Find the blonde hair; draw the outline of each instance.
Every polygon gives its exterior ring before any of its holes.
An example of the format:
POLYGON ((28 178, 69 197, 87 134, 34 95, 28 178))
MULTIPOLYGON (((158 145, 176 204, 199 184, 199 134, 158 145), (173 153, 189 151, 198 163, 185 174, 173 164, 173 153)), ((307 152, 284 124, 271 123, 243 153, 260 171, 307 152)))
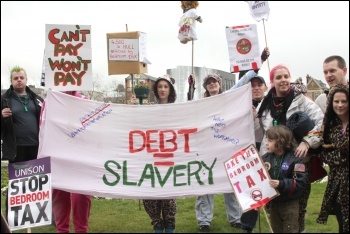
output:
POLYGON ((12 75, 14 72, 18 72, 23 71, 25 75, 26 79, 27 77, 27 75, 25 69, 17 65, 15 66, 11 69, 10 76, 10 81, 12 81, 12 75))

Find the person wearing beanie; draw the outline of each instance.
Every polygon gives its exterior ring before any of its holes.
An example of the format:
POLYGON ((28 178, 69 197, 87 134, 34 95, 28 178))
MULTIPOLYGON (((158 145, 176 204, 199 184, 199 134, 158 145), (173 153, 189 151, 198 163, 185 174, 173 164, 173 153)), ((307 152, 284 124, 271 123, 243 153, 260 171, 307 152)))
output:
MULTIPOLYGON (((214 206, 214 194, 208 194, 206 195, 198 196, 196 199, 195 209, 196 217, 200 232, 209 232, 211 223, 213 218, 214 206)), ((224 199, 226 210, 228 220, 231 226, 237 228, 241 228, 240 218, 241 216, 241 209, 236 197, 234 193, 224 193, 224 199)), ((205 90, 204 97, 209 97, 217 95, 222 93, 222 78, 217 74, 208 74, 204 79, 202 84, 205 90)))
MULTIPOLYGON (((231 197, 231 194, 224 194, 226 208, 227 214, 231 227, 241 228, 243 232, 251 233, 256 224, 258 216, 258 211, 253 209, 249 211, 242 214, 241 208, 237 206, 238 202, 234 194, 231 197)), ((257 74, 258 70, 249 70, 240 72, 240 80, 229 90, 232 90, 251 82, 252 90, 252 101, 254 110, 262 100, 267 89, 266 83, 263 77, 262 77, 257 74)), ((222 81, 221 77, 216 74, 209 74, 204 78, 202 86, 205 90, 204 97, 213 96, 222 93, 221 84, 222 86, 222 81)), ((202 208, 196 205, 196 214, 198 223, 200 227, 200 232, 208 232, 210 229, 210 224, 212 217, 212 210, 207 209, 207 206, 202 205, 202 208), (210 218, 204 221, 200 221, 198 217, 202 213, 198 212, 201 210, 206 210, 210 218)), ((266 61, 270 54, 268 47, 266 47, 263 52, 261 56, 262 62, 266 61)), ((197 203, 205 199, 209 200, 208 205, 213 198, 213 195, 208 196, 207 194, 206 197, 202 196, 197 198, 197 203)), ((257 149, 261 148, 260 147, 261 142, 256 142, 257 149)), ((257 138, 262 139, 263 135, 264 134, 260 134, 257 138)))

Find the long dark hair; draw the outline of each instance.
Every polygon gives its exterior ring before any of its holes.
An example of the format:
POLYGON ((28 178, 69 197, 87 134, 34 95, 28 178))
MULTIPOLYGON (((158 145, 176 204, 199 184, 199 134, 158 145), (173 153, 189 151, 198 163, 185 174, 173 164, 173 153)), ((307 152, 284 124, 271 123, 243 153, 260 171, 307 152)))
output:
POLYGON ((348 103, 349 103, 349 85, 337 84, 331 88, 327 97, 327 106, 323 121, 321 136, 322 136, 324 143, 324 148, 326 148, 331 145, 331 143, 329 137, 331 127, 338 123, 340 120, 338 116, 335 112, 333 106, 333 102, 335 94, 339 92, 343 93, 346 95, 348 103))
POLYGON ((168 103, 174 103, 176 101, 177 95, 174 86, 168 80, 160 78, 161 79, 157 79, 157 81, 153 84, 152 89, 153 92, 155 96, 158 103, 160 102, 160 100, 157 87, 160 80, 168 81, 167 82, 170 88, 170 92, 168 98, 168 103))

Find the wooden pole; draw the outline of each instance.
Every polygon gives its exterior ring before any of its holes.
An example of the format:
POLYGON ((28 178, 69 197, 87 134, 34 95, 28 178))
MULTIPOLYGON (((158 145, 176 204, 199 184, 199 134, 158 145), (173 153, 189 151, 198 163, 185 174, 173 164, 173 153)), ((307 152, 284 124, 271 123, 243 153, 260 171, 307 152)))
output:
POLYGON ((259 227, 259 233, 261 233, 261 221, 260 210, 259 208, 258 213, 259 227))
POLYGON ((192 63, 191 74, 195 75, 194 74, 194 41, 192 38, 192 61, 191 65, 192 63))
POLYGON ((272 232, 273 234, 273 231, 271 225, 269 221, 269 218, 266 212, 265 207, 265 206, 261 208, 263 209, 266 219, 266 220, 269 226, 271 234, 272 232))
MULTIPOLYGON (((134 78, 134 74, 130 74, 131 78, 131 94, 132 92, 131 96, 135 95, 134 94, 134 83, 133 82, 134 78)), ((128 32, 128 26, 126 23, 126 32, 128 32)))
MULTIPOLYGON (((266 34, 265 25, 264 21, 266 20, 263 19, 264 34, 265 38, 265 45, 267 48, 267 43, 266 34)), ((270 70, 269 61, 267 57, 268 69, 270 74, 270 70)))

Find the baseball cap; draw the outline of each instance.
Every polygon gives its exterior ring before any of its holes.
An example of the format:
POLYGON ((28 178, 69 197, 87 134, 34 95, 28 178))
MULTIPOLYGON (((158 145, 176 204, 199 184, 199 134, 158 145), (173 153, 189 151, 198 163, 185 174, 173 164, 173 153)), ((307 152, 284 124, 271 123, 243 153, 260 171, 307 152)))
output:
POLYGON ((254 77, 250 80, 252 81, 254 79, 260 79, 258 80, 262 81, 262 84, 263 82, 266 86, 266 83, 263 77, 257 75, 257 76, 254 77))
POLYGON ((216 74, 212 73, 214 74, 209 74, 204 78, 202 86, 206 89, 206 84, 208 80, 209 79, 211 78, 216 80, 219 84, 221 87, 222 80, 220 76, 216 74))

